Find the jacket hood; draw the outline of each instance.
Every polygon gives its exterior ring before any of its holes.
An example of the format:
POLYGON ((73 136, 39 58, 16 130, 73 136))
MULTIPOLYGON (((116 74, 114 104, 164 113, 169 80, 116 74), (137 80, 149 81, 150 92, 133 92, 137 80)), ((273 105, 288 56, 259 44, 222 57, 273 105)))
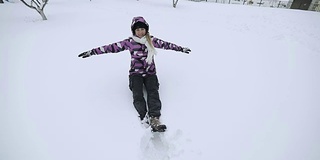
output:
POLYGON ((146 21, 142 16, 137 16, 139 17, 135 17, 132 19, 131 28, 133 35, 135 34, 135 30, 137 27, 141 27, 146 29, 146 33, 148 33, 149 29, 149 25, 146 21))

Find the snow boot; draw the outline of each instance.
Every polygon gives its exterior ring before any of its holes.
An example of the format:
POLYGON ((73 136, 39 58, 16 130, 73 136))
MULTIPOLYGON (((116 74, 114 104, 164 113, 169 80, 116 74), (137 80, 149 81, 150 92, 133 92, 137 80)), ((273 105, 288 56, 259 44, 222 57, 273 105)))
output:
POLYGON ((166 128, 167 129, 166 125, 162 124, 161 123, 159 119, 159 117, 151 117, 150 120, 150 125, 153 133, 154 132, 165 132, 166 128))
POLYGON ((147 114, 145 117, 141 119, 141 117, 139 117, 141 121, 141 125, 145 128, 148 128, 150 126, 150 122, 149 117, 147 114))

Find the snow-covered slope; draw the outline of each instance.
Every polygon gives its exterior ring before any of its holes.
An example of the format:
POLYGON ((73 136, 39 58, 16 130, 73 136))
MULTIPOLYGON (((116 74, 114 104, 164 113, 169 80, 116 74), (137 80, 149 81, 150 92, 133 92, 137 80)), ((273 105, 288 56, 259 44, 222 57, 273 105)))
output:
POLYGON ((236 5, 228 5, 202 2, 180 1, 176 9, 172 8, 172 1, 140 0, 94 0, 68 1, 56 0, 49 3, 45 10, 48 20, 43 22, 39 14, 20 3, 6 3, 0 5, 0 136, 0 160, 85 160, 89 159, 136 160, 144 159, 153 160, 161 159, 182 160, 210 160, 214 159, 225 160, 320 160, 320 129, 319 125, 320 103, 320 47, 320 13, 236 5), (156 62, 160 84, 160 94, 163 105, 162 121, 168 125, 168 132, 155 136, 140 126, 136 112, 132 105, 131 93, 128 87, 128 73, 130 58, 128 51, 115 54, 96 56, 85 59, 77 58, 78 54, 92 48, 122 40, 130 36, 130 24, 133 16, 143 15, 150 24, 150 33, 162 39, 191 48, 192 52, 188 55, 172 51, 158 50, 156 62))

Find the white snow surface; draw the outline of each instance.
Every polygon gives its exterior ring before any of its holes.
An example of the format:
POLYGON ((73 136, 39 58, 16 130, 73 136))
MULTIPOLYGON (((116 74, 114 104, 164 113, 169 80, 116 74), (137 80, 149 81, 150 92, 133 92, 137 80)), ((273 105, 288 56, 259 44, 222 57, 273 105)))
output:
POLYGON ((51 0, 45 9, 48 20, 43 22, 37 12, 26 7, 21 2, 0 4, 0 160, 7 160, 244 160, 320 160, 320 47, 320 13, 307 11, 209 3, 203 2, 179 1, 177 8, 173 8, 171 0, 118 0, 51 0), (143 16, 149 22, 151 34, 159 38, 192 49, 191 54, 159 49, 156 58, 157 72, 160 83, 160 96, 163 105, 161 121, 169 126, 167 132, 160 134, 154 134, 140 125, 136 112, 132 104, 132 96, 128 86, 128 73, 130 62, 130 56, 128 50, 117 54, 106 54, 83 59, 77 57, 80 53, 96 47, 120 41, 131 36, 130 24, 133 16, 143 16))

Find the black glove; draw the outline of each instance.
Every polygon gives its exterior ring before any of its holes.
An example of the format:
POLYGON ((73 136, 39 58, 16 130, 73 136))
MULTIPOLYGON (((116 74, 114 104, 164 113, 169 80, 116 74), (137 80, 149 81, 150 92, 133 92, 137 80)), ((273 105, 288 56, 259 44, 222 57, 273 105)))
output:
POLYGON ((80 57, 85 58, 89 57, 93 55, 95 55, 95 53, 91 50, 89 51, 87 51, 80 54, 77 56, 80 57))
POLYGON ((189 54, 191 51, 189 48, 185 47, 183 47, 182 50, 183 53, 185 53, 189 54))

